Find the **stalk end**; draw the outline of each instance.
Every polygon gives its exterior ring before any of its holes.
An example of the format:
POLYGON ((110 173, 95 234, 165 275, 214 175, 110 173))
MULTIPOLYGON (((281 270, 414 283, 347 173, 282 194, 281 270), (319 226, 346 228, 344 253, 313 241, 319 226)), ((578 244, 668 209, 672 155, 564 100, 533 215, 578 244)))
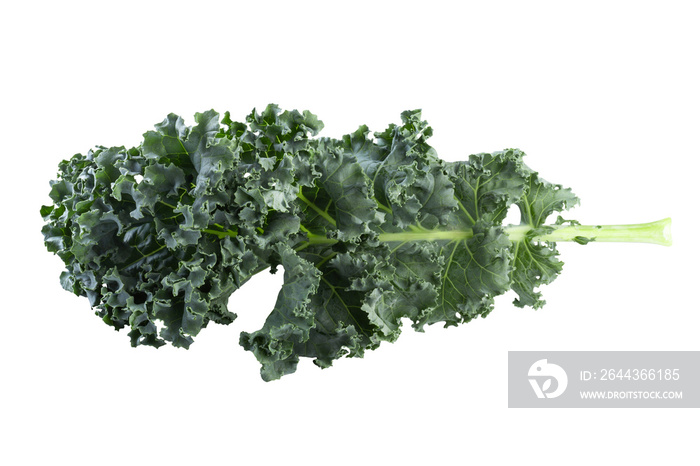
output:
POLYGON ((660 240, 658 244, 665 246, 672 246, 672 235, 671 233, 672 219, 669 217, 659 221, 658 222, 661 229, 661 236, 660 240))

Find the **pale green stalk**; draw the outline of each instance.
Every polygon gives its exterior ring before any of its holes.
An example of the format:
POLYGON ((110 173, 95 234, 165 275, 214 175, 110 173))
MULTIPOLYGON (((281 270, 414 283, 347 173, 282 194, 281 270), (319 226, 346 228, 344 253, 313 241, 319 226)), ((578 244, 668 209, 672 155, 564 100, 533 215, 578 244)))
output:
MULTIPOLYGON (((618 225, 550 225, 552 232, 532 237, 534 241, 552 242, 571 241, 580 242, 584 241, 607 242, 647 243, 671 246, 671 219, 667 218, 659 221, 640 224, 618 225)), ((435 230, 420 229, 408 231, 379 234, 379 242, 442 241, 451 241, 468 239, 473 236, 473 231, 469 229, 457 230, 435 230)), ((533 228, 529 225, 510 225, 503 228, 511 241, 515 242, 522 241, 533 228)), ((327 244, 333 244, 338 241, 319 235, 309 234, 308 245, 327 244)))

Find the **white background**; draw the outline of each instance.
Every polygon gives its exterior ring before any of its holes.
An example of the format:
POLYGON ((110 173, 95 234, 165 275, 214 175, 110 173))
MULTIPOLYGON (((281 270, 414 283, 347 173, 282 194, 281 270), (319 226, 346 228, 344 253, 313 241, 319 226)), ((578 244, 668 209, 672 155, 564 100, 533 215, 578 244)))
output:
POLYGON ((507 350, 699 350, 697 206, 699 104, 698 11, 695 2, 300 2, 64 2, 6 2, 0 19, 2 152, 2 289, 0 355, 0 463, 8 465, 87 464, 291 464, 546 464, 555 459, 570 464, 697 464, 698 410, 516 410, 507 408, 507 350), (673 216, 673 247, 631 244, 561 244, 564 273, 543 291, 549 304, 539 311, 514 308, 511 294, 499 298, 490 317, 454 329, 430 328, 422 335, 407 328, 401 338, 360 359, 342 360, 323 372, 305 359, 296 374, 266 385, 258 376, 258 362, 238 345, 238 332, 259 328, 273 304, 282 277, 260 274, 231 298, 239 319, 228 327, 211 325, 189 350, 132 348, 125 333, 114 332, 91 313, 87 300, 64 292, 57 281, 63 264, 42 247, 40 205, 50 203, 48 181, 55 177, 57 162, 96 145, 133 145, 170 111, 193 123, 193 113, 213 108, 239 119, 271 102, 316 113, 327 124, 322 135, 339 137, 363 123, 381 131, 405 109, 421 108, 436 132, 431 143, 445 160, 464 160, 470 153, 516 147, 528 152, 527 163, 547 179, 573 188, 583 203, 568 215, 584 223, 639 223, 673 216))

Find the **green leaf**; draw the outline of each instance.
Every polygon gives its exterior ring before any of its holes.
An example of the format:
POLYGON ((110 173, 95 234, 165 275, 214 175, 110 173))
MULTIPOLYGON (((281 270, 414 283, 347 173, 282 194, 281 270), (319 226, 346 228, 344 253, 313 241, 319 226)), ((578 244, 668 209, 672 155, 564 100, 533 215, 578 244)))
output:
POLYGON ((515 149, 490 154, 484 153, 471 155, 468 162, 456 162, 448 164, 448 169, 454 184, 460 212, 460 217, 465 225, 472 225, 481 219, 499 225, 507 215, 508 207, 522 198, 529 174, 528 170, 522 163, 523 153, 515 149))
POLYGON ((384 215, 378 211, 376 202, 372 197, 369 180, 354 156, 345 152, 332 141, 321 140, 318 150, 321 156, 315 158, 315 171, 321 174, 313 188, 300 188, 298 196, 301 201, 300 208, 303 213, 303 222, 312 232, 325 231, 328 237, 344 241, 358 241, 362 235, 369 235, 382 222, 384 215))
MULTIPOLYGON (((529 228, 529 233, 514 245, 513 260, 513 268, 511 273, 512 289, 518 294, 518 298, 514 301, 515 305, 520 307, 529 306, 537 309, 542 307, 545 303, 540 292, 536 290, 541 286, 550 283, 561 273, 563 264, 558 258, 559 253, 553 243, 541 243, 536 239, 538 235, 546 234, 552 229, 543 225, 554 212, 561 212, 578 204, 579 200, 570 189, 550 183, 540 178, 536 172, 530 172, 524 188, 524 196, 517 204, 521 213, 521 223, 529 228)), ((556 225, 566 222, 559 216, 556 225)), ((586 241, 579 241, 581 245, 586 241)))
POLYGON ((303 259, 290 246, 278 242, 273 248, 279 256, 279 262, 284 268, 284 282, 275 306, 262 329, 252 333, 242 332, 240 339, 241 344, 245 349, 253 352, 262 365, 261 372, 263 379, 267 381, 277 379, 284 375, 295 371, 299 356, 294 351, 295 345, 307 342, 309 338, 309 333, 315 325, 314 314, 309 308, 310 298, 318 288, 321 274, 313 264, 303 259))
POLYGON ((553 281, 563 268, 551 239, 579 242, 628 239, 669 244, 669 220, 630 227, 583 226, 559 216, 553 225, 546 219, 575 205, 579 201, 569 189, 545 181, 523 163, 524 154, 517 149, 473 154, 465 161, 445 163, 427 142, 433 131, 417 109, 401 113, 401 122, 374 134, 365 125, 339 139, 315 138, 324 124, 309 111, 284 111, 272 103, 260 112, 254 110, 241 122, 211 110, 196 114, 194 126, 187 126, 181 117, 171 114, 144 135, 141 144, 133 148, 100 146, 62 161, 48 193, 52 203, 39 209, 45 246, 66 264, 58 280, 63 288, 87 299, 97 315, 110 327, 127 330, 132 345, 189 347, 208 323, 230 324, 240 310, 229 307, 229 297, 257 273, 284 268, 284 281, 273 309, 260 330, 240 333, 240 344, 260 361, 262 379, 273 380, 295 371, 301 358, 311 358, 318 367, 329 368, 340 357, 359 357, 383 344, 397 341, 405 322, 420 332, 428 325, 454 326, 491 313, 495 297, 511 289, 518 294, 515 305, 539 308, 545 303, 538 288, 553 281), (516 204, 522 216, 520 225, 503 225, 508 210, 516 204))

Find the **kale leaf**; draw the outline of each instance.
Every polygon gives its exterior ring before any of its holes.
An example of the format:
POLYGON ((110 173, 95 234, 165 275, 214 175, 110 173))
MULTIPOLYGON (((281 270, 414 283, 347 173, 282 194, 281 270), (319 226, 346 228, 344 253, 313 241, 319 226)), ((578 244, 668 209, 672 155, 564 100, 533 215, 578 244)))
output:
POLYGON ((670 244, 670 219, 632 226, 583 226, 560 218, 551 226, 545 223, 552 214, 569 209, 579 201, 570 190, 546 181, 523 163, 523 153, 516 149, 472 155, 464 162, 444 162, 427 142, 433 131, 417 111, 403 112, 400 125, 392 124, 384 132, 372 134, 366 126, 339 139, 316 137, 324 124, 310 112, 284 111, 271 104, 261 113, 254 111, 241 123, 212 111, 196 114, 194 127, 172 114, 145 135, 139 148, 99 147, 59 163, 58 179, 51 182, 52 205, 42 207, 44 245, 66 263, 59 282, 67 290, 86 298, 104 322, 117 329, 128 327, 132 345, 189 347, 195 337, 210 321, 229 325, 237 316, 229 306, 229 296, 259 271, 284 267, 284 281, 274 308, 260 330, 241 333, 240 344, 260 361, 263 380, 273 380, 295 371, 300 357, 308 357, 324 369, 341 356, 361 357, 365 351, 398 339, 404 319, 420 332, 427 325, 455 326, 492 312, 495 297, 512 289, 518 294, 515 305, 537 308, 544 304, 538 288, 553 281, 562 269, 555 241, 636 241, 670 244), (508 210, 516 205, 522 215, 520 225, 503 225, 508 210))

